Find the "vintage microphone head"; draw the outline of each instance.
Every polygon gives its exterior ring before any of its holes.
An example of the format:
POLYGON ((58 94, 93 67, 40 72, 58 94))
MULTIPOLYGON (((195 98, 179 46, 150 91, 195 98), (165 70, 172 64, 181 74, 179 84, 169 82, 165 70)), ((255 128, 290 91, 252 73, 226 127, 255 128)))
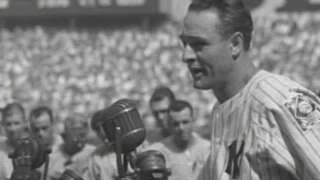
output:
POLYGON ((39 168, 45 162, 47 157, 50 152, 51 154, 51 150, 45 147, 45 146, 38 138, 34 137, 28 137, 18 140, 16 148, 15 147, 14 152, 9 155, 9 158, 13 159, 13 160, 20 157, 24 157, 29 156, 30 162, 26 162, 26 163, 31 164, 31 168, 34 169, 39 168))
POLYGON ((136 167, 139 168, 139 171, 162 171, 166 170, 166 163, 165 158, 161 152, 154 150, 148 150, 137 155, 136 160, 136 167))
POLYGON ((120 137, 121 141, 122 153, 125 154, 135 150, 144 140, 146 136, 146 130, 140 116, 135 104, 132 100, 126 99, 121 99, 102 111, 99 120, 101 124, 107 138, 111 143, 115 143, 116 135, 116 128, 119 127, 121 128, 120 137))
POLYGON ((143 180, 164 180, 168 179, 168 176, 171 175, 171 171, 167 168, 166 167, 166 161, 164 155, 160 152, 156 150, 149 150, 139 154, 136 158, 135 166, 140 175, 140 179, 143 180))

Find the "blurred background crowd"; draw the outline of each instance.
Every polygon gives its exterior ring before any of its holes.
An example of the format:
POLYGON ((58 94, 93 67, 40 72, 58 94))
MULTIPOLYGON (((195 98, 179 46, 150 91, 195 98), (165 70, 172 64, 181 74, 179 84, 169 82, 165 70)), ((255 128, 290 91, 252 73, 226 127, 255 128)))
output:
MULTIPOLYGON (((177 112, 189 107, 193 126, 193 115, 195 115, 195 130, 203 137, 209 139, 210 135, 211 110, 216 100, 212 92, 193 89, 191 77, 186 66, 182 61, 182 45, 179 39, 181 28, 181 21, 189 1, 185 0, 148 0, 121 0, 122 5, 129 3, 128 7, 122 7, 99 0, 82 0, 83 6, 88 5, 90 10, 76 5, 77 0, 40 0, 36 1, 12 0, 0 0, 0 108, 1 112, 0 151, 8 152, 8 147, 15 146, 8 141, 17 142, 16 136, 24 126, 17 124, 19 120, 29 125, 26 129, 38 135, 52 147, 62 147, 74 145, 70 137, 75 133, 72 126, 84 126, 85 131, 90 128, 89 139, 81 137, 91 144, 97 145, 105 141, 101 128, 93 123, 102 109, 123 98, 129 98, 136 103, 144 124, 148 130, 147 137, 148 143, 141 145, 146 147, 160 140, 153 137, 167 138, 170 134, 167 128, 157 129, 162 116, 163 121, 168 121, 170 107, 179 100, 177 112), (155 95, 155 89, 160 86, 169 88, 160 90, 160 95, 155 95), (33 2, 45 3, 45 7, 37 7, 33 2), (66 7, 60 7, 60 3, 67 3, 66 7), (184 10, 176 8, 184 6, 184 10), (164 101, 166 107, 161 107, 164 101), (44 126, 42 121, 48 121, 44 126), (68 129, 66 124, 72 124, 68 129), (107 3, 102 6, 99 2, 107 3), (168 95, 176 98, 164 97, 168 95), (50 130, 54 126, 54 133, 50 130)), ((251 57, 257 67, 287 76, 320 95, 320 31, 320 14, 307 11, 320 10, 320 5, 312 5, 306 0, 260 0, 258 1, 245 1, 253 8, 259 8, 255 12, 268 12, 267 16, 254 16, 254 28, 251 52, 251 57), (283 10, 297 12, 284 12, 273 14, 269 9, 275 5, 283 10), (264 11, 259 7, 267 7, 264 11)), ((190 165, 192 153, 180 154, 172 154, 172 162, 181 164, 181 177, 185 176, 185 166, 190 165)), ((66 160, 67 164, 57 165, 65 168, 77 152, 72 152, 72 157, 65 156, 65 149, 57 149, 52 158, 58 164, 66 160)), ((200 151, 209 149, 209 142, 199 140, 203 145, 194 150, 195 162, 204 163, 206 158, 195 156, 208 154, 200 151)), ((85 161, 79 161, 80 165, 87 164, 87 155, 97 147, 82 148, 79 152, 85 151, 85 161)), ((115 161, 106 156, 102 165, 115 161)), ((1 178, 1 169, 12 169, 12 167, 2 168, 0 162, 0 180, 1 178)), ((11 165, 10 161, 1 164, 11 165)), ((198 164, 191 164, 193 169, 198 164)), ((97 163, 102 159, 99 155, 97 163)))
MULTIPOLYGON (((13 101, 21 102, 27 109, 39 105, 47 105, 53 109, 58 119, 64 119, 68 112, 80 112, 89 115, 96 110, 107 106, 118 99, 128 97, 136 100, 140 108, 140 112, 148 125, 152 126, 152 120, 148 104, 150 95, 156 86, 167 85, 181 98, 192 102, 198 116, 198 127, 204 126, 210 114, 210 110, 214 102, 211 92, 203 92, 193 89, 187 69, 181 61, 181 45, 178 37, 180 30, 180 26, 172 22, 164 22, 150 29, 143 28, 139 25, 129 25, 125 27, 112 27, 78 28, 35 26, 7 28, 1 28, 0 57, 0 100, 1 106, 13 101)), ((271 18, 255 18, 255 29, 252 46, 252 57, 257 66, 267 70, 288 76, 305 86, 316 91, 320 89, 320 52, 318 48, 320 41, 319 27, 320 19, 319 15, 305 14, 297 14, 293 16, 284 15, 271 18)))
MULTIPOLYGON (((138 103, 140 112, 147 126, 155 126, 148 104, 152 91, 159 85, 169 86, 180 99, 188 100, 194 106, 197 117, 197 127, 201 129, 207 125, 212 105, 216 102, 211 92, 198 91, 193 88, 191 79, 187 69, 181 61, 181 44, 179 38, 181 27, 178 22, 169 18, 155 23, 121 23, 112 18, 113 24, 101 22, 93 27, 89 25, 83 26, 71 26, 52 23, 28 24, 28 21, 22 21, 23 25, 18 23, 13 26, 1 25, 0 33, 0 107, 4 107, 8 102, 19 102, 28 110, 41 105, 45 105, 51 107, 58 122, 58 130, 62 128, 63 121, 69 112, 78 112, 91 116, 93 112, 109 105, 119 99, 129 97, 138 103)), ((258 66, 266 70, 286 75, 316 92, 320 90, 320 62, 320 49, 317 48, 320 42, 319 26, 320 22, 320 15, 316 13, 296 12, 298 13, 279 13, 273 16, 260 16, 254 17, 254 32, 252 46, 252 58, 258 66)), ((176 8, 183 5, 176 2, 176 8)), ((208 133, 209 132, 200 130, 200 132, 208 133)), ((257 6, 260 2, 252 5, 257 6)), ((179 15, 183 14, 181 9, 179 15)), ((8 25, 11 20, 7 20, 8 25)))

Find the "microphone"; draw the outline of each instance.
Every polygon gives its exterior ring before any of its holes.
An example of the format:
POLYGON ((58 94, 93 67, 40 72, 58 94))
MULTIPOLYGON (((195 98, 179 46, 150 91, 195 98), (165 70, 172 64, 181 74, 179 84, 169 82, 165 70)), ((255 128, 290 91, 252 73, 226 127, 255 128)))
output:
POLYGON ((169 178, 167 177, 171 175, 171 170, 167 168, 166 167, 166 163, 164 155, 160 152, 156 150, 149 150, 139 154, 136 158, 136 170, 139 174, 141 180, 166 180, 169 178))
POLYGON ((38 138, 34 137, 27 137, 19 140, 18 139, 17 145, 12 153, 9 154, 9 158, 12 159, 14 169, 12 174, 11 176, 11 180, 40 180, 41 176, 42 175, 34 170, 38 168, 47 161, 48 161, 48 156, 51 152, 51 150, 47 149, 41 142, 38 138))
POLYGON ((118 175, 117 179, 122 180, 135 179, 136 173, 128 173, 128 165, 129 161, 134 170, 134 164, 136 164, 132 161, 132 155, 130 158, 130 155, 134 154, 135 149, 145 140, 146 134, 146 130, 144 126, 139 113, 134 102, 129 99, 122 99, 117 101, 109 107, 101 111, 100 114, 99 120, 97 120, 102 127, 109 142, 115 145, 116 158, 117 160, 118 175))
POLYGON ((171 172, 166 167, 165 157, 159 151, 151 150, 136 155, 135 149, 146 139, 146 130, 136 106, 132 100, 128 99, 122 99, 115 102, 109 107, 99 111, 99 116, 94 120, 94 124, 100 126, 103 130, 108 141, 114 145, 115 145, 115 149, 117 161, 118 175, 117 180, 167 180, 171 172), (128 161, 135 172, 129 173, 128 171, 128 161))
POLYGON ((101 124, 107 138, 111 143, 116 143, 116 135, 119 128, 119 139, 121 148, 125 154, 135 150, 145 139, 146 135, 146 130, 140 116, 135 104, 132 100, 126 99, 121 99, 113 104, 108 108, 101 111, 100 120, 99 120, 101 124))

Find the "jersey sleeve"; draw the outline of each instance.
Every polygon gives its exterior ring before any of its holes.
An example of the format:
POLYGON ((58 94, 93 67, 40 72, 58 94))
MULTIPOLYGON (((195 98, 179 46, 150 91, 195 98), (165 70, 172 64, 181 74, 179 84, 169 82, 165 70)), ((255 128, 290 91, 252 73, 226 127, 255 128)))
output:
POLYGON ((294 159, 296 165, 296 169, 298 173, 303 175, 303 179, 320 179, 320 119, 320 107, 319 102, 315 101, 313 97, 312 97, 307 93, 299 92, 301 93, 292 93, 282 104, 278 104, 276 108, 272 108, 270 118, 274 118, 278 125, 283 137, 284 141, 288 148, 291 154, 294 159))

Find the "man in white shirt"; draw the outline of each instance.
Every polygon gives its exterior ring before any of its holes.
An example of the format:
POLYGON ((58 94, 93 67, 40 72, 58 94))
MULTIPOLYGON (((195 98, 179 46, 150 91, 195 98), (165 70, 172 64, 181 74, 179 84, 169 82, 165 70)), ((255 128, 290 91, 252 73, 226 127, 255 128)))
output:
POLYGON ((156 88, 151 96, 149 104, 151 110, 157 126, 151 129, 147 129, 147 132, 146 139, 141 146, 141 149, 143 149, 154 143, 162 140, 169 136, 171 132, 169 125, 169 116, 168 112, 170 104, 175 100, 175 96, 174 94, 170 88, 165 86, 160 86, 156 88))
POLYGON ((0 171, 0 177, 4 179, 10 179, 11 175, 13 171, 12 160, 7 156, 13 151, 17 144, 18 140, 24 137, 27 137, 28 135, 27 121, 25 115, 25 111, 22 105, 18 103, 10 103, 3 109, 2 116, 3 121, 2 122, 6 135, 6 137, 1 139, 0 142, 0 152, 1 156, 0 167, 1 167, 5 168, 0 171))
POLYGON ((95 147, 86 143, 86 139, 89 131, 89 124, 87 121, 86 117, 81 114, 75 113, 67 117, 64 124, 65 128, 64 132, 62 135, 64 143, 59 146, 57 150, 50 155, 50 157, 47 180, 52 180, 59 179, 64 171, 68 169, 72 171, 78 175, 82 175, 86 171, 88 167, 88 160, 91 155, 94 151, 95 147))
POLYGON ((59 146, 63 143, 63 141, 60 135, 56 134, 54 128, 54 119, 52 110, 48 107, 44 106, 41 106, 31 110, 29 117, 30 125, 33 134, 40 138, 40 139, 46 146, 52 150, 52 153, 56 151, 59 146))
POLYGON ((188 102, 179 100, 174 101, 169 108, 169 116, 170 122, 169 124, 172 129, 172 135, 161 141, 154 144, 147 148, 149 150, 157 150, 161 152, 165 157, 167 163, 167 167, 171 169, 173 175, 169 176, 169 180, 191 180, 196 179, 200 171, 204 165, 209 154, 210 142, 202 138, 194 132, 193 124, 194 124, 193 108, 188 102))

